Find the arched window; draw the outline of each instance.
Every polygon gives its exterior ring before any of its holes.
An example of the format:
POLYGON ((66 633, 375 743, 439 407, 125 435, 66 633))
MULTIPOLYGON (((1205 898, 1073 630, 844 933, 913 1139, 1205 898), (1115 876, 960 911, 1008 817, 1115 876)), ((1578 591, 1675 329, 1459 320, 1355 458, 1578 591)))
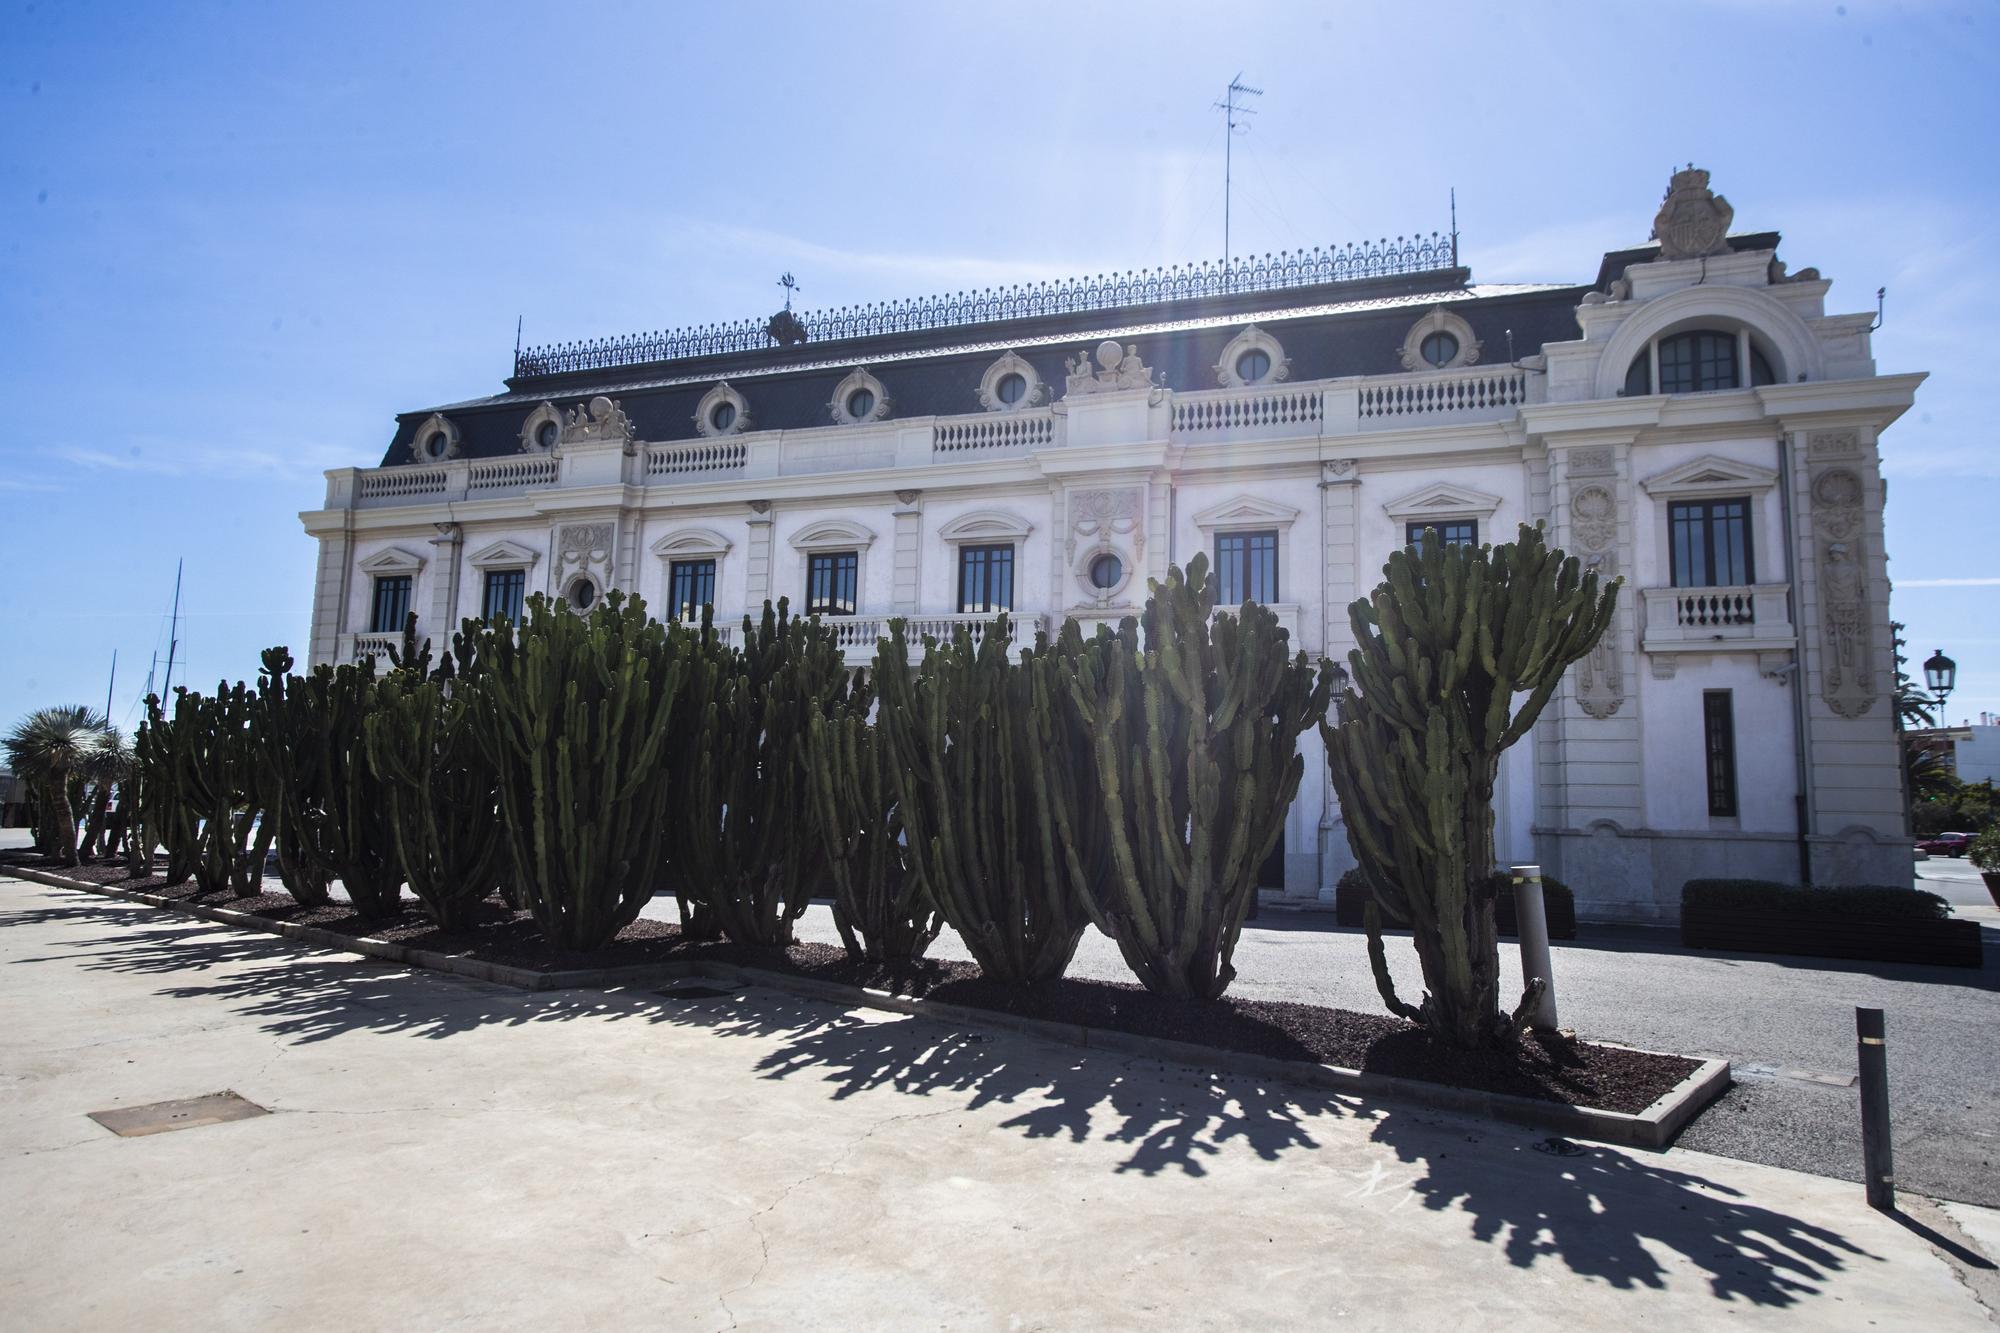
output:
POLYGON ((1749 370, 1748 387, 1774 384, 1776 380, 1769 360, 1744 330, 1696 329, 1659 338, 1636 356, 1628 369, 1623 396, 1645 396, 1654 392, 1654 367, 1658 372, 1659 392, 1671 394, 1746 388, 1742 370, 1747 360, 1749 370))

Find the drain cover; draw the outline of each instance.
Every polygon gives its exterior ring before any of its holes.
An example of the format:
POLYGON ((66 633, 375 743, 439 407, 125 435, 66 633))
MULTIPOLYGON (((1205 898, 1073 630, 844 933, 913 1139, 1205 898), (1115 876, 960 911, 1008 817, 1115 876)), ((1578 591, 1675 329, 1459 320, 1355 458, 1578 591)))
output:
POLYGON ((89 1113, 89 1117, 120 1136, 133 1137, 210 1125, 269 1114, 265 1109, 230 1090, 203 1096, 89 1113))
POLYGON ((695 984, 660 990, 656 993, 663 997, 671 999, 706 999, 732 997, 737 993, 731 989, 695 984))

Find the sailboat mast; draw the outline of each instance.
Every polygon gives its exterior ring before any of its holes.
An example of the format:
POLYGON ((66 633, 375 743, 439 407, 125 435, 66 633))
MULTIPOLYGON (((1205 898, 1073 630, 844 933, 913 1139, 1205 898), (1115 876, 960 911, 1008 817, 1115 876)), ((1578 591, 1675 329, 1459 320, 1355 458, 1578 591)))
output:
POLYGON ((181 596, 182 576, 184 568, 184 557, 177 564, 176 585, 170 629, 170 639, 168 659, 161 693, 164 697, 170 692, 172 671, 174 664, 177 646, 178 614, 181 596))
POLYGON ((107 721, 111 718, 112 700, 115 685, 118 650, 114 648, 110 671, 110 677, 107 687, 107 700, 104 715, 107 721))

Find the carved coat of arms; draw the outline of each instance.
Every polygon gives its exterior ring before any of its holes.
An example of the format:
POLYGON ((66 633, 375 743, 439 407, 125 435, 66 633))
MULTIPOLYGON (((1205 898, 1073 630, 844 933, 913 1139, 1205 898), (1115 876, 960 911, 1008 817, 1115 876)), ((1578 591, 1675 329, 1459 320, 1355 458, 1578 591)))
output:
POLYGON ((1725 251, 1728 228, 1733 219, 1733 206, 1709 188, 1709 173, 1691 166, 1673 175, 1669 189, 1653 224, 1653 238, 1660 242, 1662 259, 1671 260, 1700 257, 1725 251))

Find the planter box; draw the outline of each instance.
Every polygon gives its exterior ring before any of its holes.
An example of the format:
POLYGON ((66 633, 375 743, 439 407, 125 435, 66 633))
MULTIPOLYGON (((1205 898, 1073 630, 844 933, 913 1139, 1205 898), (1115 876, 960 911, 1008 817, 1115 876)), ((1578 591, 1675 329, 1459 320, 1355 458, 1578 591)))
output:
POLYGON ((1984 965, 1980 927, 1976 921, 1813 916, 1790 913, 1722 908, 1684 903, 1681 918, 1682 944, 1694 948, 1840 959, 1979 968, 1984 965))

